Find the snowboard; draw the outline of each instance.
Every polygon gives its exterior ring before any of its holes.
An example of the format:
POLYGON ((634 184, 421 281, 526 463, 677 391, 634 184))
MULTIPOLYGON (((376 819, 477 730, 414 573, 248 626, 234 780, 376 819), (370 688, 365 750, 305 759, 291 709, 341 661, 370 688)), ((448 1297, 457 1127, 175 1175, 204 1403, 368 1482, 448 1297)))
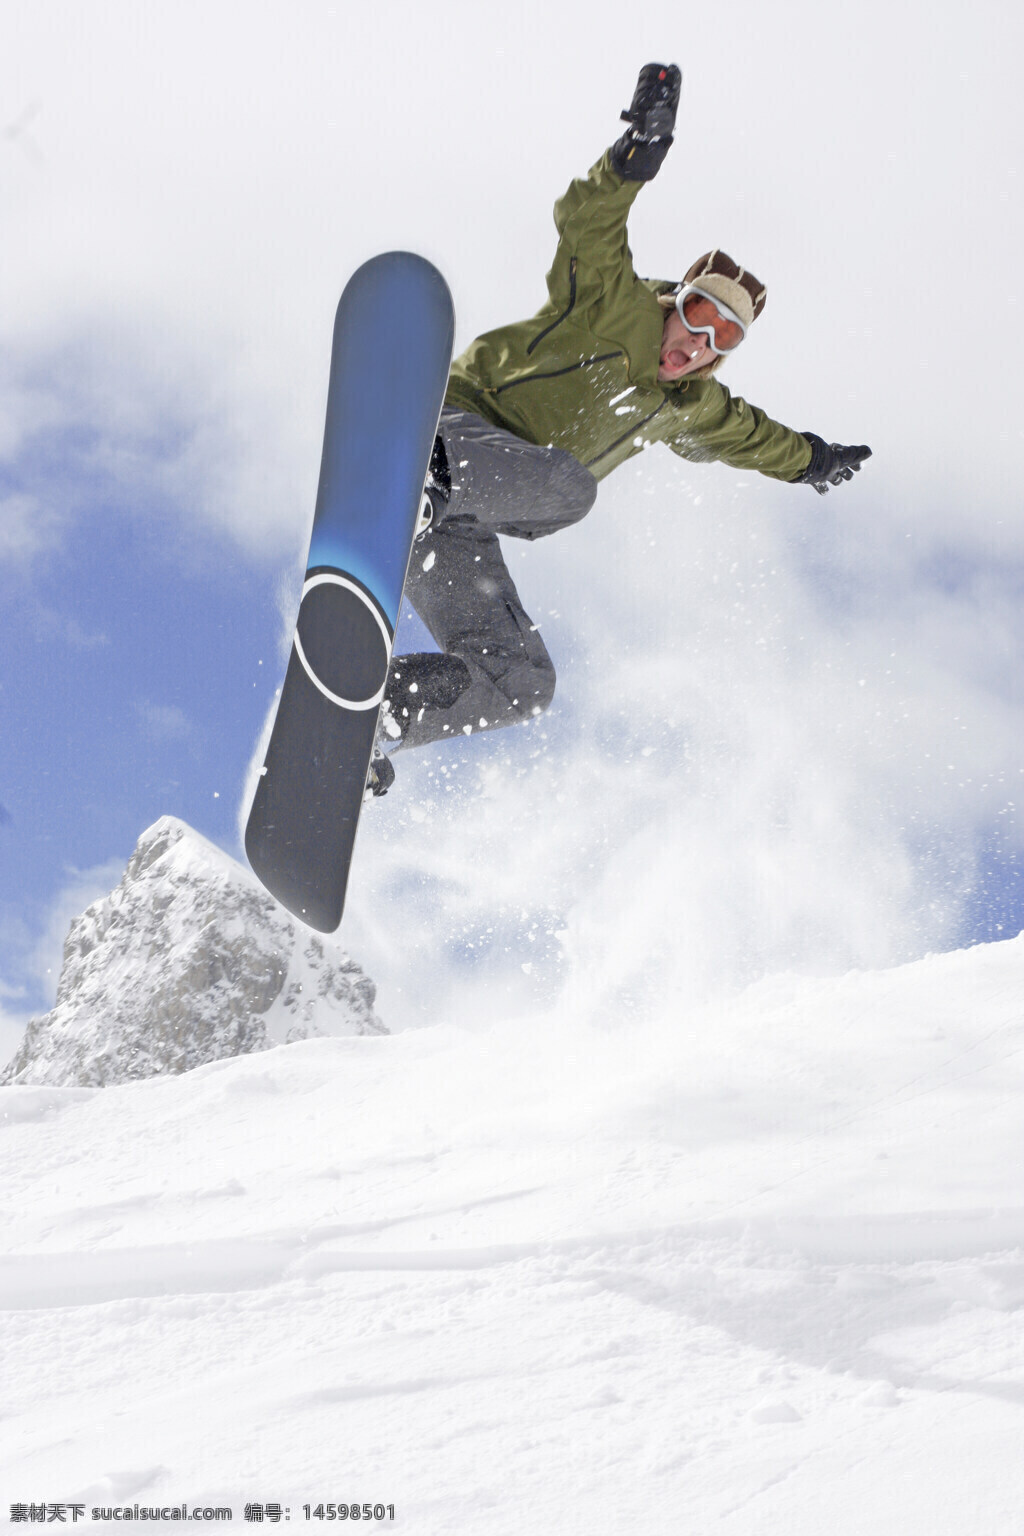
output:
POLYGON ((448 378, 454 335, 453 301, 443 277, 429 262, 410 252, 389 252, 369 260, 354 273, 341 296, 335 319, 321 469, 306 571, 289 659, 272 731, 245 830, 245 851, 256 876, 285 908, 317 931, 333 932, 340 923, 357 827, 425 480, 448 378))

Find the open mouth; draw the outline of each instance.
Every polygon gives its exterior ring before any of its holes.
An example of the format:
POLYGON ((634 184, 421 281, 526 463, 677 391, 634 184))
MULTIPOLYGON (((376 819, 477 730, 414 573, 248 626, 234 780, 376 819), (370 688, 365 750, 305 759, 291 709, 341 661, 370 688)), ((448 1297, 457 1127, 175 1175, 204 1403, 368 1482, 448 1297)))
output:
POLYGON ((703 349, 699 347, 691 353, 678 349, 670 349, 663 354, 661 360, 664 367, 674 368, 687 366, 702 353, 703 349))

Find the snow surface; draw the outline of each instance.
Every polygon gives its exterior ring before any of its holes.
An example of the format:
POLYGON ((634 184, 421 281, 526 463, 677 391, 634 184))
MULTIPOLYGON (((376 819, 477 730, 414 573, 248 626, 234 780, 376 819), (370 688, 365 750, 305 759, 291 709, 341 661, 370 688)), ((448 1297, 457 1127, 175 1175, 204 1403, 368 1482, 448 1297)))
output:
POLYGON ((279 1501, 302 1526, 302 1504, 341 1500, 395 1504, 394 1528, 417 1536, 701 1532, 929 1536, 1020 1532, 1024 1523, 1024 1202, 1021 1198, 1024 937, 882 971, 821 980, 781 976, 655 1024, 595 1027, 567 1010, 467 1029, 444 1025, 389 1036, 312 1039, 170 1077, 104 1089, 13 1087, 3 1091, 3 1501, 231 1505, 240 1523, 246 1501, 279 1501))

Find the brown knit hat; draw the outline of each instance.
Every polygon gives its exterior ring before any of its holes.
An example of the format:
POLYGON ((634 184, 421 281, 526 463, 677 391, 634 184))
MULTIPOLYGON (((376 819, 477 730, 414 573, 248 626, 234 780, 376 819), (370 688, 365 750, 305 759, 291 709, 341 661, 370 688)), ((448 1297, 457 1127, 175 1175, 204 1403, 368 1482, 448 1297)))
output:
POLYGON ((748 326, 760 315, 765 303, 766 289, 751 273, 740 266, 723 251, 717 249, 703 255, 690 267, 683 280, 684 284, 695 284, 727 305, 748 326))

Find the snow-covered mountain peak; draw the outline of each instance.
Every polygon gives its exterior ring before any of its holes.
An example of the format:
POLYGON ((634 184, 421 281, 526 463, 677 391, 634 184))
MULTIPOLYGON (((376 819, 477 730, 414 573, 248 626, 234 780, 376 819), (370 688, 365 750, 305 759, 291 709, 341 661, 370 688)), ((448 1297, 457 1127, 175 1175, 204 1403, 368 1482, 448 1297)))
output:
POLYGON ((281 909, 248 871, 180 820, 164 816, 142 834, 117 888, 73 920, 66 940, 55 1009, 29 1023, 24 1041, 0 1082, 96 1085, 185 1071, 206 1062, 316 1035, 379 1033, 384 1029, 373 1013, 375 986, 343 950, 306 930, 281 909))
POLYGON ((126 868, 124 880, 136 880, 152 866, 162 860, 172 862, 180 870, 199 870, 226 875, 249 884, 256 892, 266 894, 256 880, 240 865, 214 844, 176 817, 164 815, 142 833, 126 868))

